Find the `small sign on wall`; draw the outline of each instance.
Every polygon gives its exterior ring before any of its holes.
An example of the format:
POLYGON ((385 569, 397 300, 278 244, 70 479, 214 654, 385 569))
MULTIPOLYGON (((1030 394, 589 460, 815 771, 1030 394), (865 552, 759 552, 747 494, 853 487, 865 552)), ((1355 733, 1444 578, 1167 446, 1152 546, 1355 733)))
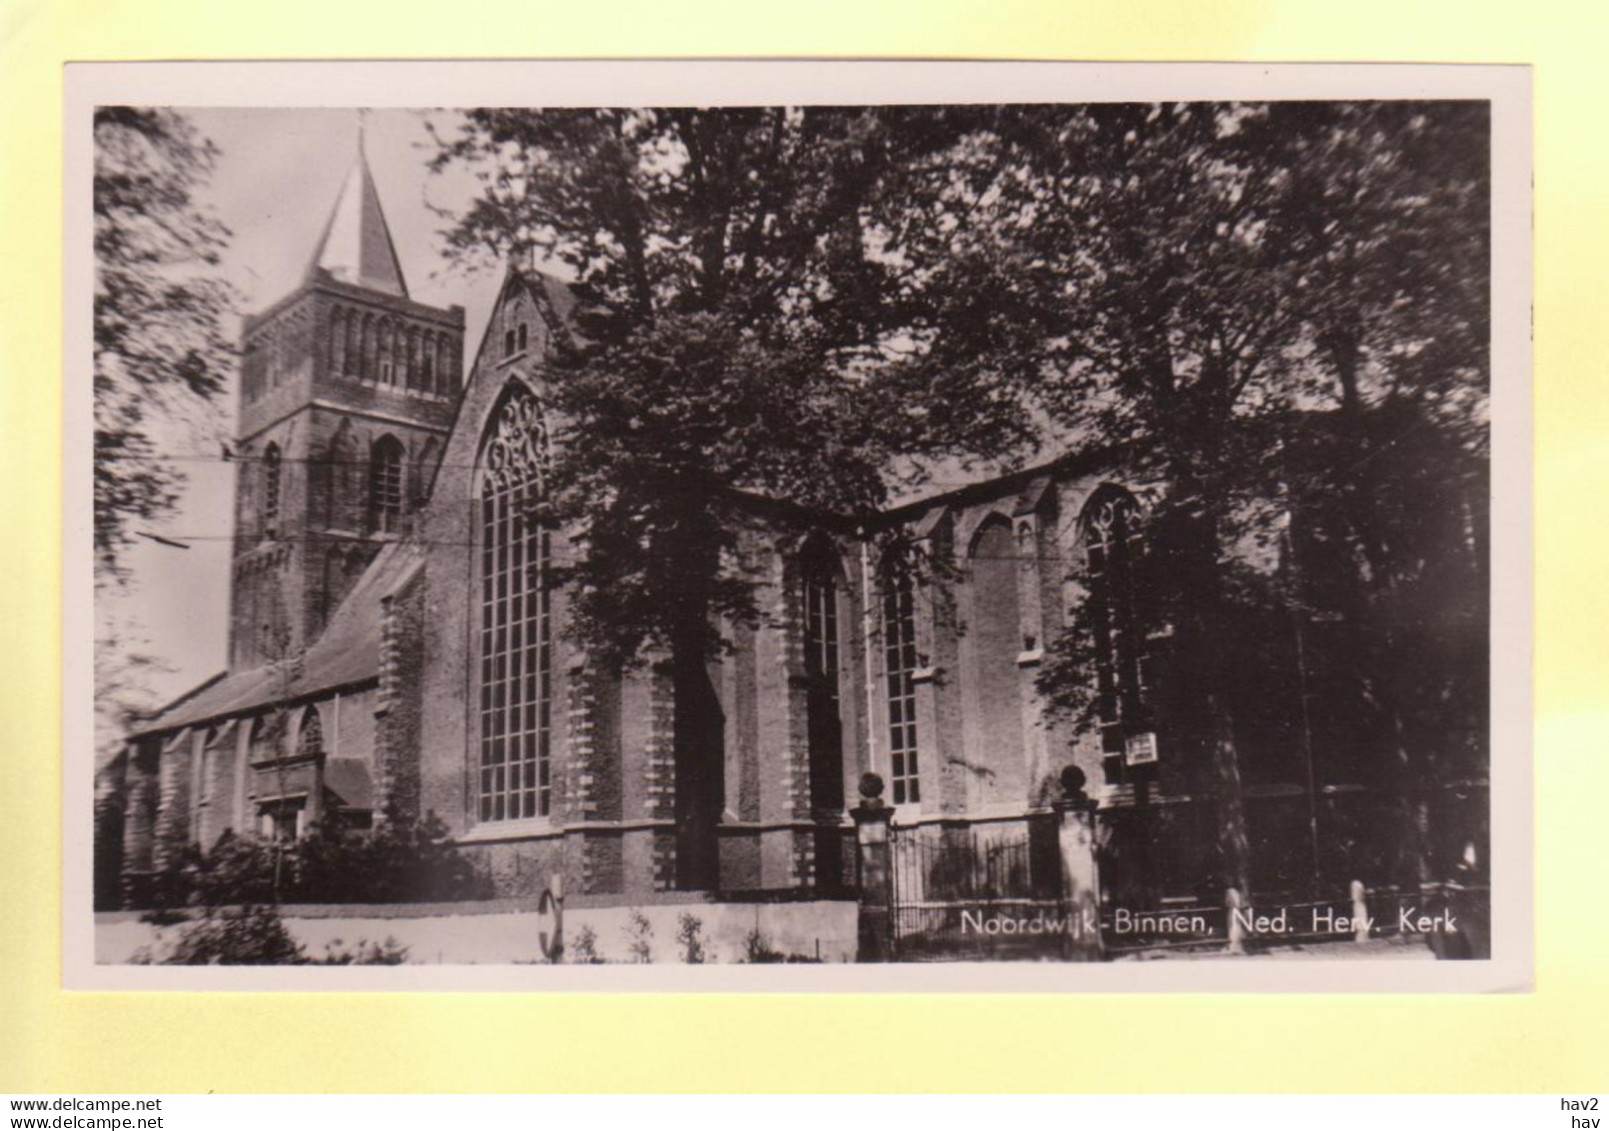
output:
POLYGON ((1129 765, 1155 764, 1158 760, 1158 751, 1157 738, 1154 731, 1128 735, 1125 740, 1125 762, 1129 765))

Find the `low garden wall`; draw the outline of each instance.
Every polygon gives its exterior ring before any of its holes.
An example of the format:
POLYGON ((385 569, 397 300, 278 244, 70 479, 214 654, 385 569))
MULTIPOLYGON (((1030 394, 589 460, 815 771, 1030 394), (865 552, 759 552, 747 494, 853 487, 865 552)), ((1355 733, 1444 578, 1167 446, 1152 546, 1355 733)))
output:
MULTIPOLYGON (((849 900, 773 902, 666 901, 638 907, 570 905, 563 910, 565 962, 650 963, 781 961, 853 962, 856 954, 857 904, 849 900)), ((434 964, 517 964, 545 962, 539 932, 552 930, 552 918, 540 915, 534 900, 474 903, 401 905, 287 905, 281 908, 284 926, 311 958, 354 951, 366 945, 391 943, 406 950, 406 962, 434 964)), ((160 959, 184 931, 185 923, 156 926, 134 912, 109 912, 96 915, 96 961, 105 965, 160 959)))

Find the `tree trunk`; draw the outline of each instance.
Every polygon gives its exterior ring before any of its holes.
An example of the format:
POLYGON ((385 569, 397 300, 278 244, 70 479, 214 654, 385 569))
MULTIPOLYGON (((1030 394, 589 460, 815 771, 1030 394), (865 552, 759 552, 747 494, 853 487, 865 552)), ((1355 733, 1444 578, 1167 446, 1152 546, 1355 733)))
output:
MULTIPOLYGON (((1374 457, 1382 449, 1360 397, 1358 370, 1361 352, 1356 331, 1332 331, 1323 337, 1340 389, 1342 427, 1347 441, 1357 455, 1347 466, 1354 470, 1352 482, 1340 484, 1347 515, 1368 568, 1349 614, 1375 648, 1364 650, 1364 657, 1374 656, 1374 662, 1390 664, 1398 654, 1393 621, 1397 600, 1395 578, 1376 500, 1380 484, 1374 457)), ((1381 786, 1390 792, 1392 855, 1397 882, 1417 884, 1429 879, 1430 814, 1424 793, 1426 770, 1409 746, 1395 671, 1374 672, 1373 692, 1386 745, 1386 765, 1381 786)))

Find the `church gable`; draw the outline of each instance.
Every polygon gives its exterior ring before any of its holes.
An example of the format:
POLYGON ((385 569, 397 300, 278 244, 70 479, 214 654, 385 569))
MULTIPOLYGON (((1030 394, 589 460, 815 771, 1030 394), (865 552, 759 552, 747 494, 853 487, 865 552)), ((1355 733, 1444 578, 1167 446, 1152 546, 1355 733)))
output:
POLYGON ((573 308, 574 300, 566 284, 539 272, 529 271, 511 264, 506 270, 502 286, 492 308, 470 369, 470 382, 474 381, 487 371, 528 370, 544 363, 554 342, 555 334, 567 331, 562 325, 573 308))

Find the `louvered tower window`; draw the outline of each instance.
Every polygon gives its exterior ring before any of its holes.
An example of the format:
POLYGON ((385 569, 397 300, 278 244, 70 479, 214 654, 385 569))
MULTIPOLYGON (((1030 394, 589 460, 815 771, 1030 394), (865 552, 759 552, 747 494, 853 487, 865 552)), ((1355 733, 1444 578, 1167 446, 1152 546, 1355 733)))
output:
POLYGON ((281 476, 281 454, 278 445, 270 443, 265 450, 263 458, 263 499, 262 522, 264 536, 270 538, 277 537, 280 514, 281 476))
POLYGON ((377 532, 390 533, 399 529, 403 503, 403 477, 404 455, 401 443, 390 435, 378 439, 372 450, 370 464, 370 504, 371 528, 377 532))

